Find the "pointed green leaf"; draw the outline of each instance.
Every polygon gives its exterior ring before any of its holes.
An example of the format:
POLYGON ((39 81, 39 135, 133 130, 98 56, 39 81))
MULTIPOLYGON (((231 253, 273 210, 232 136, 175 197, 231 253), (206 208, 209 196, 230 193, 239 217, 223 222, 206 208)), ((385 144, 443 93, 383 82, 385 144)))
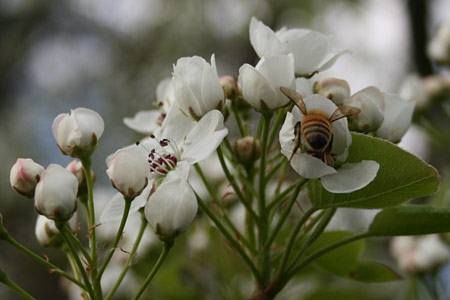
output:
POLYGON ((402 277, 389 267, 383 264, 376 262, 368 261, 358 262, 356 269, 348 274, 348 278, 360 281, 367 282, 384 282, 402 279, 402 277))
POLYGON ((439 208, 422 205, 411 205, 385 209, 376 215, 368 231, 371 235, 386 236, 411 235, 420 235, 436 233, 450 232, 450 208, 439 208))
POLYGON ((379 163, 380 168, 376 177, 369 185, 362 189, 348 194, 333 194, 323 189, 320 180, 309 180, 308 187, 312 203, 317 207, 344 207, 367 208, 380 208, 396 206, 411 199, 430 195, 434 193, 438 190, 439 182, 439 176, 437 170, 431 166, 410 153, 403 150, 397 146, 381 139, 360 134, 352 133, 353 142, 350 148, 349 156, 346 162, 353 163, 361 162, 363 160, 373 160, 379 163))
MULTIPOLYGON (((340 276, 347 276, 352 271, 356 269, 360 257, 364 248, 364 241, 360 240, 335 249, 315 260, 315 265, 333 274, 340 276)), ((321 249, 354 235, 354 233, 343 231, 332 231, 328 232, 324 232, 311 247, 308 251, 308 254, 313 254, 321 249)))

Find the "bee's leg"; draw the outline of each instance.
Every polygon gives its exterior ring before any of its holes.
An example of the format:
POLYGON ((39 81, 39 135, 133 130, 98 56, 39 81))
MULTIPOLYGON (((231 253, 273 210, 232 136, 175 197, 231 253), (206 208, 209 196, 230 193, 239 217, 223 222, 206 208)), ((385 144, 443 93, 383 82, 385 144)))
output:
POLYGON ((294 137, 292 141, 295 143, 295 146, 292 153, 290 159, 289 157, 289 162, 291 161, 293 157, 296 153, 300 147, 301 143, 301 123, 300 121, 296 123, 294 129, 294 137))
POLYGON ((326 149, 325 150, 326 153, 331 153, 332 147, 334 137, 334 133, 333 135, 332 133, 330 141, 326 149))

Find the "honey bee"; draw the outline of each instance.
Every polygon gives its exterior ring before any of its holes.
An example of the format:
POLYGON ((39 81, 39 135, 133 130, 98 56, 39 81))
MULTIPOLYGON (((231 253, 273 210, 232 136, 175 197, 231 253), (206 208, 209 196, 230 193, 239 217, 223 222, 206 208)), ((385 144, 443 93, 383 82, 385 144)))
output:
POLYGON ((295 124, 294 131, 294 137, 293 141, 295 144, 292 155, 289 159, 289 163, 301 145, 302 139, 308 148, 307 152, 315 157, 320 159, 328 165, 330 166, 334 165, 336 155, 331 153, 333 141, 332 123, 337 120, 347 117, 359 114, 360 113, 360 109, 349 106, 341 106, 336 109, 331 116, 322 110, 316 109, 308 111, 301 95, 294 90, 284 87, 280 87, 281 92, 289 98, 300 110, 304 116, 301 123, 300 121, 295 124))

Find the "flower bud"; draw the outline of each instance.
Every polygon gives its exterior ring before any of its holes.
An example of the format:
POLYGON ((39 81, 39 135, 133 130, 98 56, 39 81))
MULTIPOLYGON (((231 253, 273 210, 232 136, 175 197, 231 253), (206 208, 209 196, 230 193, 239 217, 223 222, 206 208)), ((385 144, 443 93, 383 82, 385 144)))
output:
POLYGON ((384 96, 385 110, 384 108, 384 120, 382 124, 374 134, 379 137, 390 141, 394 143, 399 142, 408 129, 411 123, 414 110, 416 102, 410 102, 406 101, 397 95, 388 93, 385 93, 384 96))
POLYGON ((35 208, 39 214, 43 215, 50 219, 60 222, 66 221, 70 219, 75 211, 77 206, 76 197, 77 197, 78 183, 77 178, 69 171, 59 165, 52 164, 42 173, 40 182, 36 185, 35 202, 35 208))
POLYGON ((97 145, 97 141, 103 133, 104 129, 104 124, 103 120, 99 114, 91 109, 83 108, 78 108, 74 110, 71 110, 70 114, 61 114, 56 117, 52 126, 53 133, 58 146, 63 154, 78 158, 91 155, 97 145))
POLYGON ((367 133, 368 132, 374 131, 380 127, 383 122, 384 118, 383 112, 384 108, 384 98, 382 93, 375 87, 371 86, 364 89, 356 93, 350 98, 344 100, 343 103, 346 106, 351 106, 359 109, 362 111, 360 113, 354 116, 348 118, 349 124, 349 128, 356 131, 363 132, 367 133))
POLYGON ((408 273, 415 275, 434 272, 440 267, 444 266, 449 260, 449 252, 447 246, 440 240, 439 235, 429 235, 425 236, 413 236, 415 237, 406 236, 396 237, 392 239, 391 246, 391 252, 396 259, 400 269, 408 273))
MULTIPOLYGON (((66 166, 66 169, 70 171, 71 173, 75 175, 78 181, 78 195, 85 194, 87 193, 87 183, 84 169, 80 160, 74 160, 66 166)), ((95 180, 95 175, 93 171, 91 171, 91 175, 93 180, 95 180)))
POLYGON ((147 185, 148 181, 149 166, 146 160, 140 153, 131 150, 119 149, 112 157, 108 164, 107 173, 114 187, 115 188, 126 197, 134 198, 140 194, 147 185))
POLYGON ((240 163, 246 164, 251 163, 258 159, 260 155, 261 150, 260 141, 252 136, 245 136, 247 137, 240 138, 236 140, 233 146, 234 151, 237 159, 240 163))
POLYGON ((450 21, 445 23, 441 23, 432 37, 428 45, 428 53, 433 60, 440 64, 446 65, 450 65, 450 21))
POLYGON ((30 198, 34 196, 36 186, 40 178, 41 174, 44 170, 44 167, 36 163, 31 159, 27 159, 19 158, 16 162, 11 169, 10 174, 10 181, 12 188, 16 190, 19 193, 25 196, 30 198))
POLYGON ((319 94, 333 101, 337 105, 342 105, 344 99, 350 98, 350 88, 348 83, 344 80, 336 78, 325 78, 320 80, 319 80, 314 83, 314 91, 319 94))
POLYGON ((223 90, 224 90, 226 100, 227 99, 233 99, 235 96, 238 90, 237 85, 237 79, 233 76, 223 76, 219 78, 219 82, 223 90))
MULTIPOLYGON (((56 227, 55 221, 49 219, 42 215, 39 215, 36 222, 35 230, 35 234, 38 242, 41 246, 48 247, 60 247, 64 241, 60 235, 60 231, 56 227)), ((76 229, 77 221, 77 216, 75 213, 68 223, 72 230, 76 229)))
POLYGON ((157 235, 159 235, 161 239, 169 240, 174 238, 186 230, 192 222, 197 212, 198 207, 196 197, 191 187, 185 179, 177 178, 176 179, 165 182, 158 187, 154 193, 150 197, 145 207, 145 216, 157 235))

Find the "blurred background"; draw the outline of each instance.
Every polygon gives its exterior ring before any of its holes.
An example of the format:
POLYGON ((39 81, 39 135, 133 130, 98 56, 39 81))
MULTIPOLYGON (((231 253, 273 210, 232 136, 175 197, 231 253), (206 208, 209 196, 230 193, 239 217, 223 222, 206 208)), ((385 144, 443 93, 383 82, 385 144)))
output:
MULTIPOLYGON (((5 225, 15 238, 38 253, 49 255, 55 263, 64 264, 64 257, 57 251, 40 247, 34 237, 35 213, 32 200, 23 198, 13 191, 9 184, 9 170, 18 157, 29 157, 44 166, 54 163, 66 165, 72 160, 61 154, 55 143, 51 129, 53 118, 76 107, 87 107, 98 111, 105 121, 105 131, 94 157, 94 169, 97 175, 97 186, 110 188, 104 158, 118 148, 138 140, 140 136, 124 126, 121 119, 133 116, 137 111, 151 109, 156 98, 155 89, 159 81, 172 74, 172 66, 180 57, 198 55, 208 60, 215 53, 219 75, 238 75, 238 69, 244 63, 256 64, 257 58, 249 42, 248 29, 251 16, 255 16, 275 30, 285 27, 306 27, 334 36, 334 49, 349 49, 353 54, 343 56, 333 67, 319 76, 334 76, 347 80, 353 93, 372 84, 387 92, 398 92, 405 78, 413 73, 422 76, 445 72, 431 62, 426 53, 427 42, 440 23, 450 19, 450 0, 366 0, 329 1, 321 0, 188 0, 74 0, 56 1, 34 0, 0 0, 0 131, 2 163, 0 167, 0 211, 4 216, 5 225)), ((155 299, 239 299, 249 294, 244 285, 250 286, 245 268, 229 268, 229 261, 238 260, 229 249, 223 249, 223 239, 211 234, 208 242, 214 245, 214 237, 219 246, 206 251, 202 259, 193 259, 182 249, 177 250, 168 264, 176 267, 161 273, 156 282, 155 299)), ((39 265, 0 240, 0 265, 9 276, 38 299, 68 299, 59 282, 58 276, 50 274, 39 265)), ((429 142, 423 129, 414 125, 401 145, 434 164, 445 175, 449 162, 448 149, 429 142)), ((390 295, 401 283, 381 285, 385 291, 379 299, 393 299, 390 295)), ((21 299, 5 287, 0 284, 0 299, 21 299)), ((295 293, 282 299, 297 299, 308 290, 304 282, 295 293)), ((187 243, 197 233, 194 225, 180 243, 187 243)), ((380 285, 359 285, 359 289, 380 291, 380 285)), ((156 249, 143 260, 153 260, 159 254, 156 249)), ((337 286, 354 284, 339 281, 337 286)))

